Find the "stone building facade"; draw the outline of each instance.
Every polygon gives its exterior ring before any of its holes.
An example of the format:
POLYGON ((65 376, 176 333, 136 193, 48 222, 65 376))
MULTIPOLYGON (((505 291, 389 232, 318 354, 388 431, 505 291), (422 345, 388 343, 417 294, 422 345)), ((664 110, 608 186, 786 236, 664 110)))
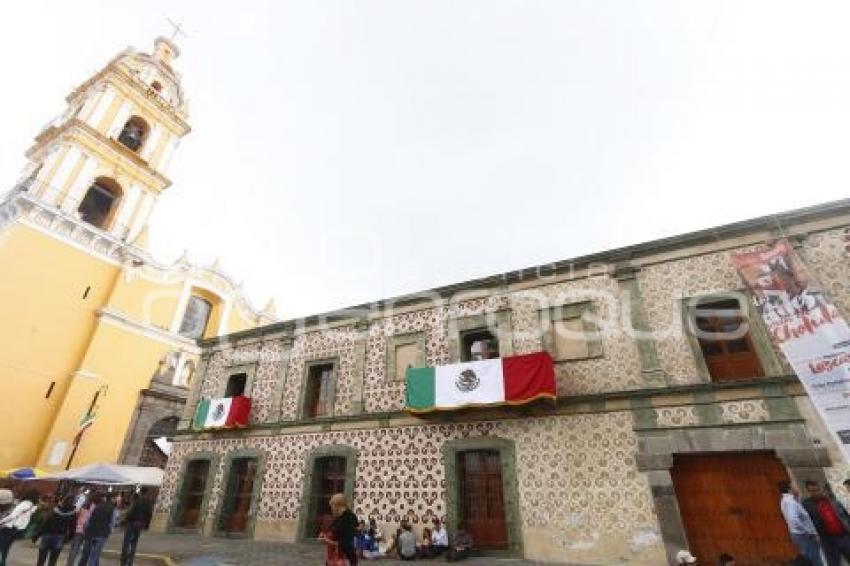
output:
POLYGON ((788 364, 769 339, 729 258, 733 252, 756 249, 786 237, 844 314, 850 314, 850 201, 841 201, 519 271, 207 340, 177 435, 156 509, 156 528, 291 541, 311 538, 325 489, 341 489, 351 496, 355 512, 389 527, 408 517, 418 533, 434 516, 447 520, 450 532, 469 517, 463 494, 473 489, 461 455, 481 450, 497 458, 501 522, 506 537, 501 552, 542 560, 585 563, 665 564, 679 549, 689 547, 709 564, 721 549, 746 559, 741 563, 765 563, 791 551, 777 508, 776 479, 827 481, 841 498, 847 466, 788 364), (462 360, 468 332, 485 330, 497 341, 500 357, 548 349, 555 362, 558 401, 413 416, 404 412, 404 381, 399 379, 399 363, 438 366, 462 360), (744 345, 759 369, 752 374, 720 377, 705 346, 688 331, 694 306, 735 299, 749 328, 744 345), (222 397, 232 375, 244 375, 246 395, 253 399, 250 427, 241 430, 200 432, 189 430, 194 407, 202 397, 222 397), (319 367, 328 368, 333 407, 325 416, 310 417, 311 388, 319 367), (757 548, 745 536, 756 527, 771 548, 757 548), (340 468, 333 474, 324 466, 334 458, 340 468), (563 339, 558 328, 574 330, 563 339))

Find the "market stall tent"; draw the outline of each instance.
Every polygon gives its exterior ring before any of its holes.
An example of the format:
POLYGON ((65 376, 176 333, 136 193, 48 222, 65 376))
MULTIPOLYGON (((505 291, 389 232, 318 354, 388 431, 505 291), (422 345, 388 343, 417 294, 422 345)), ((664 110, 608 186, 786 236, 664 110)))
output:
POLYGON ((115 485, 130 485, 153 486, 157 487, 161 485, 164 473, 162 469, 154 467, 146 467, 100 463, 96 463, 54 474, 48 475, 42 479, 74 481, 84 483, 115 485))

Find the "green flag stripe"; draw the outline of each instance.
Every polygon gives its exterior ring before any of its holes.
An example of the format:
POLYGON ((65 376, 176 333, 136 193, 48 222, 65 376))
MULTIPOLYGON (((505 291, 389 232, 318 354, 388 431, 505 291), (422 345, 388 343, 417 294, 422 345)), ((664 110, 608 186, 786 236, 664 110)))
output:
POLYGON ((193 429, 200 430, 204 428, 210 403, 208 399, 204 399, 199 402, 197 407, 193 424, 193 429))
POLYGON ((408 408, 415 410, 426 410, 435 407, 435 372, 434 368, 409 368, 406 372, 406 404, 408 408))

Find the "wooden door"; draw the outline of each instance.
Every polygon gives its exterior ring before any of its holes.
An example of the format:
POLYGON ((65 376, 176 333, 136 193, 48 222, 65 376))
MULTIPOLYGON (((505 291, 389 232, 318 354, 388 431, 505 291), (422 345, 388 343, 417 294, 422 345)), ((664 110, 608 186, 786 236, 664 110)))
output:
POLYGON ((500 456, 498 451, 482 450, 459 452, 458 462, 460 517, 463 524, 472 537, 475 548, 492 549, 507 549, 508 545, 500 456))
POLYGON ((253 458, 242 458, 233 460, 228 481, 227 488, 222 505, 223 509, 220 525, 220 530, 232 533, 244 533, 248 524, 255 480, 257 469, 257 460, 253 458))
POLYGON ((344 493, 345 486, 346 457, 331 456, 316 459, 313 480, 313 503, 314 517, 312 531, 312 536, 316 537, 322 532, 328 530, 333 520, 329 503, 332 496, 337 493, 344 493))
POLYGON ((690 550, 702 564, 714 564, 721 553, 727 553, 735 557, 737 566, 786 564, 797 554, 789 538, 787 527, 780 510, 780 498, 777 483, 788 480, 786 469, 773 453, 740 453, 732 454, 676 455, 671 473, 681 515, 684 525, 690 550))
POLYGON ((180 515, 177 522, 177 526, 185 528, 197 528, 199 525, 200 513, 206 488, 210 463, 208 460, 196 460, 191 462, 187 465, 181 504, 180 515))

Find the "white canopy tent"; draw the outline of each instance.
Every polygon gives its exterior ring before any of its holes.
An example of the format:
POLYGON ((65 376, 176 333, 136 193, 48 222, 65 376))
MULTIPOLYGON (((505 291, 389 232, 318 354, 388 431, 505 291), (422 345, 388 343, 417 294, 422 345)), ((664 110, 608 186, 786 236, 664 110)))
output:
POLYGON ((129 485, 152 486, 157 487, 161 485, 164 473, 160 468, 123 465, 101 463, 97 463, 46 476, 39 479, 76 481, 83 483, 114 485, 129 485))

